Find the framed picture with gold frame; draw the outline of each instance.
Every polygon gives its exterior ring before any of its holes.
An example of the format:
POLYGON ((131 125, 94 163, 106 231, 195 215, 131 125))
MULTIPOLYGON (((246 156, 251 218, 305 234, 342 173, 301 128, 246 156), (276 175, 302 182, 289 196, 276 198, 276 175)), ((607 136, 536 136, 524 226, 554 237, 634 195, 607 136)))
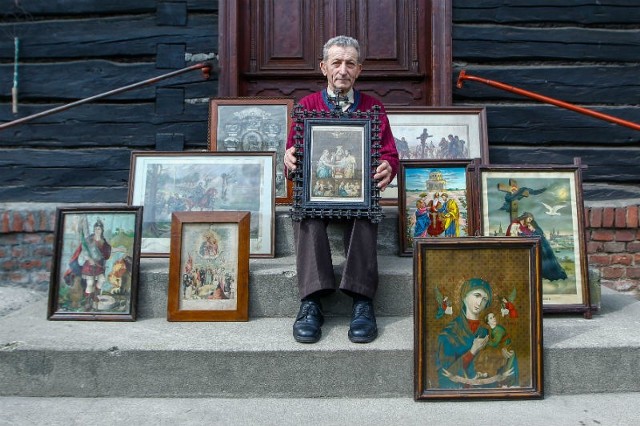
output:
POLYGON ((414 258, 414 330, 415 392, 413 397, 417 400, 543 398, 542 314, 539 245, 538 238, 467 237, 463 238, 424 238, 416 240, 414 258))
POLYGON ((176 212, 172 214, 171 251, 169 270, 168 303, 167 317, 169 321, 248 321, 249 241, 250 212, 240 211, 227 212, 176 212))

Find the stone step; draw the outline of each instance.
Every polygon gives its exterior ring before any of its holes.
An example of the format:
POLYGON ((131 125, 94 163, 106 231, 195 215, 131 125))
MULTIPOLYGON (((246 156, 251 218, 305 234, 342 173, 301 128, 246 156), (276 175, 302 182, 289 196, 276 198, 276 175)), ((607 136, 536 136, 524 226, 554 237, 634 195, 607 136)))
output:
POLYGON ((154 425, 176 424, 181 425, 265 425, 281 426, 313 424, 318 426, 333 425, 401 425, 405 426, 422 425, 455 426, 468 424, 483 425, 502 424, 536 426, 595 425, 611 425, 626 426, 637 425, 637 403, 640 393, 627 393, 605 394, 553 395, 541 400, 493 401, 452 401, 433 403, 418 403, 409 397, 395 398, 274 398, 270 397, 250 398, 70 398, 36 398, 6 397, 0 399, 1 424, 62 426, 73 425, 111 426, 115 424, 154 425))
MULTIPOLYGON (((249 306, 249 318, 270 317, 288 317, 296 315, 299 305, 295 260, 293 256, 270 259, 250 259, 249 306)), ((375 301, 376 313, 383 316, 412 316, 413 286, 413 259, 409 257, 388 256, 379 256, 379 289, 375 301)), ((162 317, 166 319, 167 307, 168 277, 169 259, 141 259, 138 300, 138 313, 140 318, 162 317)), ((339 292, 327 298, 324 306, 327 316, 344 315, 351 315, 351 299, 339 292)), ((340 281, 343 260, 340 256, 334 256, 335 274, 340 281)))
MULTIPOLYGON (((72 397, 192 398, 197 397, 230 398, 324 398, 329 397, 370 398, 405 398, 413 396, 413 364, 414 360, 413 321, 411 316, 379 316, 380 337, 370 344, 353 344, 347 340, 348 319, 338 316, 328 318, 321 341, 312 345, 296 344, 291 337, 292 318, 256 318, 244 323, 221 323, 167 322, 164 318, 151 317, 132 322, 46 321, 46 300, 41 300, 0 318, 0 375, 3 379, 0 391, 1 396, 72 397)), ((597 393, 640 392, 640 370, 636 367, 640 354, 640 301, 604 288, 601 309, 591 320, 571 315, 545 316, 543 327, 544 395, 597 393)))

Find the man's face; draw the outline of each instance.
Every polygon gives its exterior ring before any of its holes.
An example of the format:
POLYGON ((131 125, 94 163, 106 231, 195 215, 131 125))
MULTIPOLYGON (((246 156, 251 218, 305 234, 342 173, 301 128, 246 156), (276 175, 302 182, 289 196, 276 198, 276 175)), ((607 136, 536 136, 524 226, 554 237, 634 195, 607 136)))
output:
POLYGON ((328 51, 327 60, 320 63, 321 70, 327 78, 329 88, 335 92, 339 90, 343 93, 347 92, 352 88, 362 69, 361 65, 358 61, 357 51, 352 47, 348 47, 332 46, 328 51))

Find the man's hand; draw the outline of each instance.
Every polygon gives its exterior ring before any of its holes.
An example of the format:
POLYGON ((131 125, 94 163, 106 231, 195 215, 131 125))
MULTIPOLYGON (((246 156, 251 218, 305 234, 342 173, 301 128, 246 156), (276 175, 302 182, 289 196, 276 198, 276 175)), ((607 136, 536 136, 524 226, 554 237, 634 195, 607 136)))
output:
POLYGON ((296 170, 297 166, 296 167, 295 147, 291 147, 285 151, 284 160, 284 164, 286 168, 289 172, 296 170))
POLYGON ((383 192, 387 186, 391 182, 392 169, 390 165, 387 160, 383 160, 376 170, 374 177, 375 180, 379 180, 377 187, 383 192))

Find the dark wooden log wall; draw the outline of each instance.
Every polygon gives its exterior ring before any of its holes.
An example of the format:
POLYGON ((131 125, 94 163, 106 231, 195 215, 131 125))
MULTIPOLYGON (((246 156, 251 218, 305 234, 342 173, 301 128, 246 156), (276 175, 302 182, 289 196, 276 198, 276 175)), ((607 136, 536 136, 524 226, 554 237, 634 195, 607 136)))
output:
MULTIPOLYGON (((453 31, 454 85, 460 70, 464 69, 469 74, 504 83, 611 115, 640 125, 640 17, 637 0, 453 0, 453 31)), ((570 164, 573 157, 580 157, 587 167, 583 172, 585 199, 640 198, 640 131, 602 121, 571 111, 539 102, 476 82, 466 81, 461 89, 453 87, 454 104, 465 103, 487 105, 491 163, 509 164, 570 164)))
MULTIPOLYGON (((454 88, 460 70, 607 113, 632 122, 640 123, 640 21, 636 0, 453 0, 453 104, 486 105, 488 114, 490 162, 506 164, 568 164, 577 155, 587 167, 584 174, 587 201, 612 198, 640 198, 640 132, 514 95, 479 83, 467 81, 462 89, 454 88)), ((29 15, 15 14, 15 0, 0 0, 0 122, 6 122, 197 63, 209 57, 217 64, 218 40, 218 0, 135 1, 121 0, 19 0, 29 15), (11 113, 11 88, 13 77, 13 33, 20 37, 19 114, 11 113)), ((197 71, 141 89, 91 103, 0 132, 0 202, 36 201, 45 202, 126 202, 130 150, 193 150, 206 149, 208 98, 218 95, 216 75, 205 81, 197 71)))
MULTIPOLYGON (((138 0, 23 0, 19 2, 29 15, 15 8, 15 0, 0 0, 1 27, 0 36, 0 122, 6 122, 157 76, 207 60, 217 63, 218 2, 210 0, 166 1, 138 0), (20 37, 19 86, 19 110, 17 116, 11 113, 11 89, 13 78, 14 33, 20 37)), ((208 99, 217 95, 218 82, 215 73, 206 81, 198 70, 135 90, 89 103, 0 132, 0 201, 83 202, 126 202, 131 150, 183 150, 206 149, 208 99)))

